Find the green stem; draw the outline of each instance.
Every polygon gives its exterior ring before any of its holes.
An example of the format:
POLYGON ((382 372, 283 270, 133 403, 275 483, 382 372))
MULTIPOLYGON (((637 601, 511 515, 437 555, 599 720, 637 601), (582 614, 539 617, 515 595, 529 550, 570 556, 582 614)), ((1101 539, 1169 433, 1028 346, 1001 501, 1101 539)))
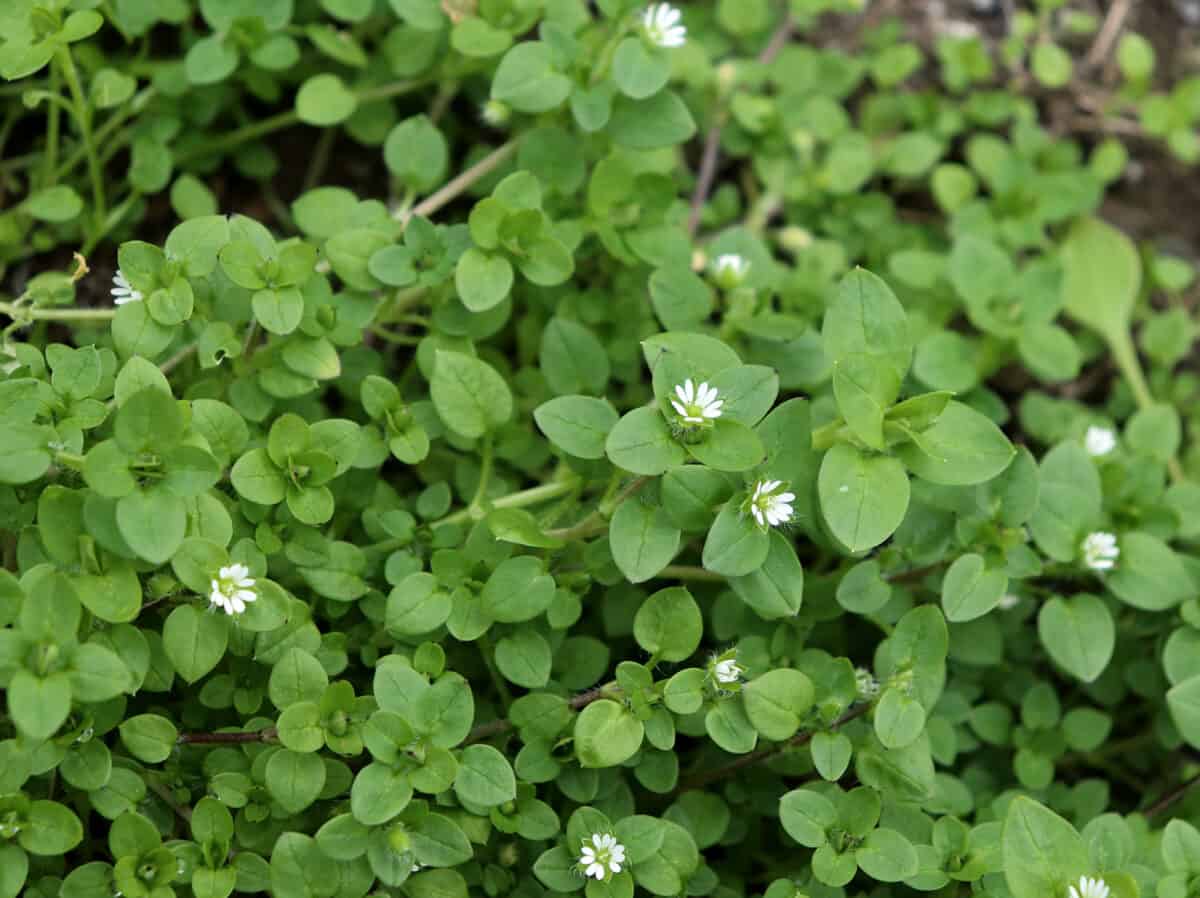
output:
POLYGON ((625 35, 627 27, 623 18, 614 24, 614 32, 602 47, 596 58, 596 62, 589 77, 589 85, 597 85, 607 74, 618 46, 625 35))
POLYGON ((668 565, 655 576, 661 579, 674 579, 707 582, 723 582, 726 577, 699 567, 684 565, 668 565))
POLYGON ((106 207, 104 189, 103 174, 92 132, 91 110, 87 103, 69 47, 64 45, 56 53, 74 103, 76 121, 79 127, 88 163, 93 195, 93 217, 98 226, 104 220, 106 207))
POLYGON ((474 514, 482 511, 493 468, 494 448, 492 436, 488 435, 484 438, 481 448, 481 467, 478 486, 469 506, 469 510, 474 514))
MULTIPOLYGON (((517 508, 535 505, 566 495, 578 487, 581 479, 576 475, 572 475, 567 478, 503 496, 490 503, 492 509, 517 508)), ((469 506, 430 523, 429 527, 434 528, 482 518, 482 510, 469 506)), ((386 554, 407 544, 408 540, 387 539, 366 547, 366 551, 377 554, 386 554)))
MULTIPOLYGON (((106 147, 106 153, 115 154, 128 140, 128 131, 124 134, 116 134, 126 121, 141 112, 155 93, 154 88, 145 88, 111 115, 93 134, 93 139, 97 145, 106 147)), ((85 146, 79 146, 65 158, 55 171, 53 176, 55 180, 62 179, 86 158, 87 152, 85 146)))
MULTIPOLYGON (((1146 409, 1156 404, 1138 357, 1136 349, 1128 332, 1123 331, 1117 335, 1110 335, 1108 340, 1114 361, 1128 384, 1139 408, 1146 409)), ((1166 462, 1171 479, 1175 482, 1181 482, 1186 479, 1184 472, 1177 458, 1173 457, 1166 462)))
POLYGON ((31 321, 35 320, 54 321, 89 320, 93 321, 110 320, 116 315, 116 309, 96 308, 83 309, 79 308, 41 308, 25 306, 11 302, 0 302, 0 314, 4 314, 15 320, 31 321))
POLYGON ((496 665, 494 656, 495 652, 494 647, 488 634, 484 632, 478 640, 480 652, 491 679, 500 697, 506 716, 513 701, 513 697, 507 682, 496 665))
MULTIPOLYGON (((195 145, 177 154, 175 163, 182 163, 213 154, 225 152, 244 143, 293 125, 299 124, 301 120, 293 108, 258 121, 253 122, 208 142, 195 145)), ((398 82, 361 91, 357 95, 358 104, 364 105, 399 96, 416 90, 428 84, 428 79, 398 82)))
MULTIPOLYGON (((51 103, 47 110, 46 148, 44 160, 43 179, 43 187, 53 186, 56 179, 56 163, 58 154, 60 111, 57 104, 51 103)), ((50 66, 50 83, 49 90, 56 95, 60 89, 59 82, 60 77, 56 67, 50 66)))
POLYGON ((614 496, 611 486, 595 510, 573 526, 548 531, 546 535, 569 542, 597 535, 607 529, 609 519, 617 507, 627 498, 635 494, 648 482, 649 478, 642 476, 634 479, 622 490, 614 496))

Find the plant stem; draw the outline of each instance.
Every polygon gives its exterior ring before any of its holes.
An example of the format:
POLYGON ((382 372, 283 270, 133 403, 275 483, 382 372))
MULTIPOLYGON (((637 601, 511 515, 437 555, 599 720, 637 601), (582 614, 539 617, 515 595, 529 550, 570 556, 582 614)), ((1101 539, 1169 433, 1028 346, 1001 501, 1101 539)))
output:
MULTIPOLYGON (((56 163, 58 154, 60 111, 57 104, 50 103, 47 109, 46 149, 45 153, 42 186, 47 187, 53 185, 56 179, 56 163)), ((50 66, 50 83, 49 90, 56 95, 58 94, 60 77, 56 66, 50 66)))
POLYGON ((502 705, 506 714, 513 701, 513 697, 507 682, 497 667, 494 656, 495 651, 489 635, 485 632, 479 637, 478 641, 481 655, 490 677, 501 699, 502 705))
MULTIPOLYGON (((751 765, 767 760, 784 751, 807 745, 819 730, 809 730, 798 734, 787 741, 760 749, 740 757, 729 763, 683 779, 675 790, 676 795, 686 791, 702 788, 715 781, 723 778, 751 765)), ((834 730, 852 720, 864 715, 872 708, 872 704, 863 704, 846 712, 829 726, 828 730, 834 730)))
MULTIPOLYGON (((1156 404, 1143 371, 1132 339, 1126 330, 1117 335, 1110 335, 1108 340, 1114 361, 1128 384, 1140 409, 1148 409, 1156 404)), ((1187 479, 1177 458, 1171 457, 1167 463, 1169 473, 1172 480, 1177 483, 1187 479)))
POLYGON ((177 744, 216 745, 241 744, 277 741, 277 731, 275 727, 267 727, 258 731, 212 732, 181 732, 177 738, 177 744))
POLYGON ((159 365, 159 369, 164 375, 168 375, 172 371, 180 364, 196 353, 198 349, 198 344, 194 342, 185 346, 178 351, 159 365))
MULTIPOLYGON (((175 161, 181 163, 216 153, 225 152, 244 143, 293 125, 300 124, 301 120, 294 109, 289 109, 237 129, 211 141, 195 145, 177 154, 175 161)), ((416 90, 428 84, 427 79, 408 81, 402 81, 365 90, 357 94, 358 103, 364 105, 399 96, 416 90)))
MULTIPOLYGON (((491 508, 495 509, 524 507, 537 504, 554 499, 569 493, 578 487, 580 481, 578 476, 573 475, 567 478, 503 496, 490 503, 491 508)), ((483 517, 482 509, 468 507, 452 513, 427 525, 431 528, 460 523, 471 520, 477 520, 483 517)), ((388 553, 408 543, 397 539, 387 539, 365 548, 372 553, 388 553)))
POLYGON ((494 171, 514 154, 518 146, 518 140, 514 139, 502 145, 461 173, 402 216, 402 220, 405 224, 414 216, 429 216, 459 196, 474 184, 494 171))
POLYGON ((566 541, 571 541, 586 538, 601 532, 606 528, 608 520, 617 507, 627 498, 637 493, 648 481, 649 477, 641 476, 634 479, 623 489, 613 497, 602 500, 596 509, 579 522, 569 527, 547 531, 548 536, 566 541))
POLYGON ((474 514, 482 512, 484 502, 491 477, 493 467, 494 451, 493 439, 490 434, 484 438, 481 447, 481 467, 477 489, 470 503, 468 510, 474 514))
POLYGON ((76 121, 79 127, 87 159, 93 194, 93 217, 98 227, 104 221, 106 211, 103 174, 92 132, 91 110, 87 103, 69 47, 63 45, 56 53, 74 103, 76 121))
POLYGON ((659 572, 655 577, 665 579, 674 579, 711 582, 723 582, 725 577, 700 567, 684 565, 668 565, 659 572))
POLYGON ((36 320, 54 321, 89 320, 94 321, 111 320, 116 314, 116 308, 43 308, 23 306, 13 302, 0 302, 0 314, 4 314, 15 320, 31 321, 36 320))

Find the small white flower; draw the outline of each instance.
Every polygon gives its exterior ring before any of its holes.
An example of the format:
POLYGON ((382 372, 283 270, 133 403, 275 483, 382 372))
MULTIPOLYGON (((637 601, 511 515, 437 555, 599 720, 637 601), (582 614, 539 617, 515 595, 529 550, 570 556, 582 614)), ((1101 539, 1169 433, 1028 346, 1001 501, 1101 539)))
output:
POLYGON ((1109 428, 1094 426, 1089 426, 1085 435, 1084 442, 1086 450, 1091 456, 1096 457, 1107 455, 1116 447, 1116 437, 1113 431, 1109 428))
POLYGON ((713 264, 713 273, 718 285, 724 289, 731 289, 741 285, 749 271, 750 267, 749 261, 737 254, 722 254, 716 258, 713 264))
POLYGON ((671 399, 672 406, 686 424, 702 424, 720 417, 723 400, 718 399, 718 391, 705 382, 696 387, 690 378, 674 388, 677 399, 671 399))
POLYGON ((1099 531, 1090 534, 1082 541, 1081 548, 1084 564, 1095 571, 1106 571, 1111 569, 1115 566, 1120 554, 1116 536, 1111 533, 1099 531))
POLYGON ((718 683, 724 685, 731 685, 737 683, 745 670, 737 663, 736 658, 728 658, 723 660, 716 662, 713 668, 713 675, 718 683))
POLYGON ((686 27, 681 23, 682 13, 667 3, 654 3, 645 10, 643 17, 643 25, 647 38, 655 45, 665 48, 675 48, 683 46, 686 41, 686 27))
POLYGON ((1020 597, 1014 594, 1009 593, 1002 596, 996 606, 1001 610, 1006 611, 1015 608, 1020 602, 1020 597))
POLYGON ((750 500, 750 510, 759 527, 776 526, 790 521, 793 515, 793 503, 796 497, 791 491, 777 492, 783 483, 778 480, 766 480, 757 482, 750 500))
POLYGON ((1100 877, 1093 878, 1081 875, 1077 885, 1071 885, 1068 889, 1068 898, 1108 898, 1110 889, 1106 882, 1100 877))
POLYGON ((620 873, 625 860, 625 849, 611 833, 591 835, 591 845, 585 840, 581 845, 581 852, 578 863, 583 867, 585 875, 600 880, 606 879, 610 873, 620 873))
POLYGON ((855 668, 856 688, 859 697, 866 700, 870 700, 878 696, 881 689, 880 684, 869 670, 863 667, 855 668))
POLYGON ((143 294, 132 286, 119 268, 113 277, 113 286, 110 292, 113 298, 114 305, 120 306, 132 302, 137 302, 143 300, 143 294))
POLYGON ((229 615, 240 614, 244 612, 248 603, 256 601, 257 595, 253 588, 256 581, 249 576, 249 569, 243 564, 235 563, 219 569, 217 578, 211 581, 210 601, 212 606, 221 608, 229 615))

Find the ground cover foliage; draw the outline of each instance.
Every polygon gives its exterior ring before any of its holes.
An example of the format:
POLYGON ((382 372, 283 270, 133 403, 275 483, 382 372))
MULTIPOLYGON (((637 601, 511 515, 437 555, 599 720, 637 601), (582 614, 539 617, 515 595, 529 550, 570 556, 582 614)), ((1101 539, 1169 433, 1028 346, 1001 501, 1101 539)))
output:
POLYGON ((721 0, 673 6, 604 0, 9 0, 0 7, 0 541, 0 898, 224 898, 234 892, 300 898, 630 895, 798 898, 928 893, 1026 898, 1189 898, 1200 886, 1196 750, 1200 748, 1200 469, 1192 262, 1167 251, 1172 221, 1135 238, 1106 212, 1138 203, 1137 172, 1163 170, 1181 192, 1197 154, 1198 80, 1162 60, 1130 2, 998 3, 991 19, 893 2, 721 0))

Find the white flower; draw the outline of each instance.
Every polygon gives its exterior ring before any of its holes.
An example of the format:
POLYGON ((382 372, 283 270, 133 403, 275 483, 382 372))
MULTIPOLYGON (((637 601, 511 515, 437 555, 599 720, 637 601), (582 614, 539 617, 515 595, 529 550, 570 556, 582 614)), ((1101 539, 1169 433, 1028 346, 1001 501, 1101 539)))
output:
POLYGON ((645 10, 643 17, 643 25, 647 37, 655 45, 665 48, 676 48, 684 45, 686 41, 686 27, 681 24, 681 12, 667 3, 654 3, 645 10))
POLYGON ((229 615, 240 614, 244 612, 248 603, 256 601, 257 595, 253 590, 256 581, 249 576, 249 569, 243 564, 235 563, 219 569, 217 578, 211 581, 210 603, 215 607, 219 607, 229 615))
POLYGON ((1093 878, 1081 875, 1077 885, 1070 885, 1068 891, 1068 898, 1108 898, 1110 890, 1106 882, 1100 877, 1093 878))
POLYGON ((750 269, 750 262, 739 254, 722 254, 716 258, 713 264, 713 273, 718 285, 725 289, 731 289, 740 285, 744 280, 750 269))
POLYGON ((780 480, 766 480, 757 482, 750 500, 750 512, 760 527, 776 526, 790 521, 793 515, 792 503, 796 497, 791 491, 777 492, 782 485, 780 480))
POLYGON ((1009 593, 1002 596, 996 606, 1001 610, 1006 611, 1015 608, 1020 602, 1020 597, 1014 594, 1009 593))
POLYGON ((585 875, 600 880, 606 879, 610 873, 620 873, 625 859, 625 849, 612 834, 592 834, 590 844, 585 840, 581 846, 581 852, 578 863, 584 868, 585 875))
POLYGON ((713 670, 713 674, 716 680, 719 684, 728 685, 734 684, 738 682, 744 670, 737 662, 735 658, 728 658, 715 663, 713 670))
POLYGON ((673 407, 687 424, 702 424, 720 417, 723 400, 718 399, 717 390, 704 382, 697 388, 689 377, 682 385, 675 386, 675 393, 678 398, 670 400, 673 407))
POLYGON ((870 671, 863 667, 855 668, 856 690, 860 698, 868 700, 875 698, 880 692, 881 688, 879 683, 870 671))
POLYGON ((1115 447, 1117 442, 1114 432, 1109 428, 1094 426, 1089 426, 1086 432, 1084 440, 1086 451, 1093 457, 1103 456, 1111 452, 1115 447))
POLYGON ((132 302, 137 302, 143 300, 143 294, 131 285, 119 268, 113 277, 113 286, 110 292, 115 305, 120 306, 132 302))
POLYGON ((1084 562, 1087 567, 1097 571, 1106 571, 1115 567, 1120 552, 1115 535, 1107 532, 1098 531, 1089 534, 1082 542, 1081 547, 1084 562))

